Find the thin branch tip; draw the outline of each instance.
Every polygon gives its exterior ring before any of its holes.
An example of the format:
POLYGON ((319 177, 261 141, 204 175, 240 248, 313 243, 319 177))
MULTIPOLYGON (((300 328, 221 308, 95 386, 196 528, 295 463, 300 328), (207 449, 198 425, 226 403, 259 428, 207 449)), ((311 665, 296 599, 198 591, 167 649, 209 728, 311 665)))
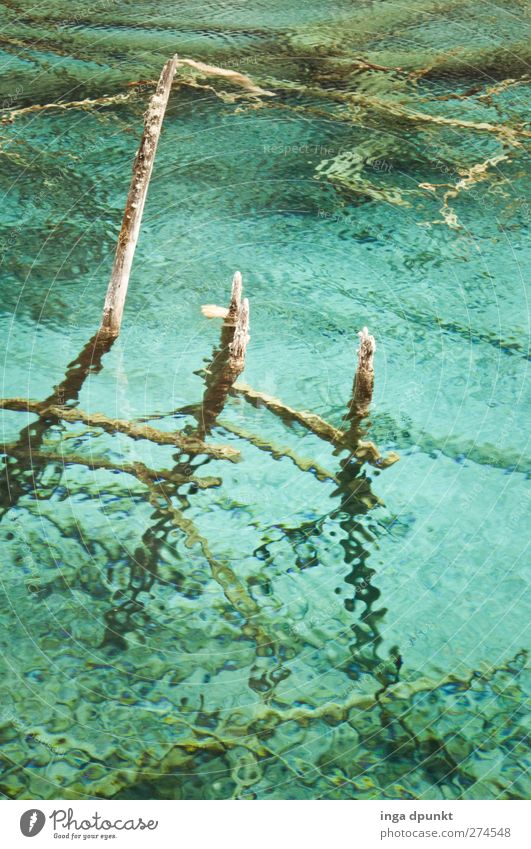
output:
POLYGON ((376 348, 376 344, 375 337, 369 334, 368 328, 365 326, 362 330, 357 333, 360 341, 360 345, 358 349, 358 370, 363 370, 369 372, 374 372, 374 355, 376 348))
POLYGON ((231 299, 229 307, 228 315, 227 317, 232 321, 237 321, 240 310, 243 286, 243 282, 241 272, 236 271, 233 277, 231 292, 231 299))

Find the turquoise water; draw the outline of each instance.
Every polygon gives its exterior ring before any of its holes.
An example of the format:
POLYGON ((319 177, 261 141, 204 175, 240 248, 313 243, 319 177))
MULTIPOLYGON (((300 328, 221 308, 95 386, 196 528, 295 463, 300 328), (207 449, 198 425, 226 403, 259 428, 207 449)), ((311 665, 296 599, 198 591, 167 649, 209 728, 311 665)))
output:
POLYGON ((366 324, 377 339, 375 392, 364 436, 401 459, 384 470, 354 461, 315 435, 233 394, 207 441, 239 450, 239 463, 177 454, 176 449, 78 423, 52 421, 42 430, 23 431, 37 416, 2 410, 4 457, 2 502, 0 790, 8 798, 521 798, 526 796, 526 527, 530 454, 526 437, 528 337, 525 242, 529 225, 525 114, 528 93, 523 4, 359 3, 131 3, 97 0, 89 12, 82 3, 2 4, 0 123, 2 397, 45 399, 98 326, 148 92, 127 88, 129 82, 156 78, 170 53, 243 72, 275 96, 255 98, 217 77, 203 79, 180 69, 164 123, 132 274, 121 335, 69 406, 191 434, 198 422, 185 410, 203 398, 204 368, 219 340, 219 324, 201 316, 202 303, 228 303, 232 273, 240 268, 251 307, 251 335, 243 381, 297 409, 310 410, 340 428, 349 406, 359 331, 366 324), (210 487, 130 474, 134 462, 206 479, 210 487), (132 91, 128 101, 10 114, 36 104, 110 97, 132 91))

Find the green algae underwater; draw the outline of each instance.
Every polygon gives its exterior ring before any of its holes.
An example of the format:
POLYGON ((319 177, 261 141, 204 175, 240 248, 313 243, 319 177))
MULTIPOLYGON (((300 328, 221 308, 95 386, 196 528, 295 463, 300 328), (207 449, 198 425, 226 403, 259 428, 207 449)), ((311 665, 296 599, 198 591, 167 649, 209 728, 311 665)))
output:
POLYGON ((530 205, 526 197, 528 68, 525 3, 418 2, 212 1, 194 3, 100 1, 45 3, 0 2, 1 326, 4 349, 2 398, 49 399, 99 323, 145 108, 163 64, 173 53, 217 68, 212 74, 192 64, 178 67, 159 145, 119 336, 64 404, 89 416, 45 419, 19 409, 2 409, 0 791, 5 798, 330 799, 517 799, 526 797, 526 647, 529 616, 525 563, 530 459, 525 437, 528 312, 524 276, 530 205), (252 314, 243 382, 344 429, 356 363, 357 331, 366 325, 377 338, 374 397, 359 433, 398 462, 380 469, 245 393, 233 391, 203 438, 210 446, 228 446, 235 456, 193 452, 98 425, 90 413, 193 437, 212 350, 218 350, 220 324, 200 314, 204 303, 227 304, 233 271, 240 268, 252 314))

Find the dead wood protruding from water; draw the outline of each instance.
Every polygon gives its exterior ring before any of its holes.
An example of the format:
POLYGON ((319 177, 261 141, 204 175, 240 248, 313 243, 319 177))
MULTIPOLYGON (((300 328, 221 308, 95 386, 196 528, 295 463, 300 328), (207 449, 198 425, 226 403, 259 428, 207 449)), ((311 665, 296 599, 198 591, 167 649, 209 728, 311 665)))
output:
MULTIPOLYGON (((62 406, 69 402, 77 401, 83 385, 89 373, 96 373, 102 368, 102 356, 109 351, 120 329, 129 277, 140 226, 141 219, 159 136, 175 72, 177 57, 175 56, 165 64, 156 89, 146 112, 143 136, 133 167, 133 174, 116 251, 114 265, 104 305, 102 324, 97 333, 85 345, 78 356, 68 367, 65 378, 43 402, 31 402, 39 416, 39 420, 22 429, 16 444, 18 449, 30 449, 25 457, 20 451, 17 460, 18 469, 7 468, 0 473, 0 484, 5 486, 8 506, 14 506, 25 489, 19 477, 29 471, 36 485, 36 471, 33 460, 43 441, 47 428, 56 420, 67 420, 73 411, 65 411, 62 406)), ((30 409, 26 406, 10 409, 30 409)))
POLYGON ((224 319, 226 325, 235 325, 238 319, 240 309, 242 292, 243 285, 241 272, 236 271, 233 277, 230 303, 229 308, 224 307, 214 304, 206 304, 201 306, 201 311, 206 318, 213 319, 224 319))
POLYGON ((228 312, 226 319, 227 323, 231 324, 235 324, 238 320, 241 305, 243 286, 243 282, 241 272, 236 271, 233 277, 231 293, 231 299, 228 312))
POLYGON ((214 349, 212 360, 205 373, 206 388, 201 405, 195 414, 200 426, 198 432, 201 438, 210 432, 223 409, 233 385, 244 369, 246 349, 249 341, 249 299, 242 299, 242 277, 240 272, 236 272, 233 278, 230 304, 228 310, 214 305, 206 305, 202 307, 202 313, 208 317, 224 317, 219 348, 214 349))
POLYGON ((244 383, 234 383, 231 389, 231 394, 238 394, 255 407, 264 407, 287 424, 298 423, 321 439, 331 444, 339 451, 347 448, 359 462, 366 462, 378 468, 385 468, 395 463, 399 458, 395 452, 390 452, 387 456, 383 456, 374 443, 363 439, 362 421, 368 415, 374 387, 374 355, 376 348, 375 340, 366 327, 359 332, 360 344, 358 351, 358 363, 353 385, 352 398, 349 405, 347 416, 349 427, 345 430, 337 428, 315 413, 297 410, 285 404, 279 399, 256 390, 244 383))
POLYGON ((354 380, 352 401, 347 418, 352 422, 367 416, 372 398, 374 383, 374 355, 376 348, 375 338, 368 333, 368 328, 364 327, 358 334, 360 341, 358 352, 358 363, 354 380))
POLYGON ((131 269, 139 234, 141 221, 156 151, 177 62, 177 56, 173 56, 164 66, 155 93, 151 99, 145 115, 144 130, 141 141, 133 166, 133 173, 116 251, 114 263, 103 310, 102 329, 110 334, 115 336, 119 334, 131 269))
POLYGON ((233 339, 229 346, 231 364, 233 369, 238 369, 240 374, 243 369, 247 345, 250 338, 249 333, 249 301, 246 297, 242 302, 240 308, 237 322, 235 327, 233 339))
MULTIPOLYGON (((62 406, 68 403, 77 402, 83 385, 88 375, 98 373, 103 367, 102 362, 103 356, 110 351, 115 338, 98 332, 85 345, 78 356, 68 364, 65 376, 49 396, 40 403, 43 408, 51 408, 55 406, 62 406)), ((48 417, 42 416, 38 421, 21 430, 17 443, 19 448, 24 449, 29 445, 36 451, 42 443, 46 431, 55 418, 51 415, 48 417)))

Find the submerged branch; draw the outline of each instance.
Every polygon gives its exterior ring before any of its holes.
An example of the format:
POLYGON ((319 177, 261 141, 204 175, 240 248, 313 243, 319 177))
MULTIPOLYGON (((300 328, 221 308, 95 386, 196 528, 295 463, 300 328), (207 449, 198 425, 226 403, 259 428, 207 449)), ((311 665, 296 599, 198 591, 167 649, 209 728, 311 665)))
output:
POLYGON ((199 423, 198 435, 202 438, 211 431, 228 398, 231 387, 244 369, 246 349, 249 341, 249 299, 242 300, 242 276, 238 270, 233 277, 230 303, 228 310, 211 304, 203 306, 201 311, 208 317, 224 317, 224 322, 222 327, 219 349, 214 349, 210 365, 204 372, 206 387, 202 402, 198 409, 192 409, 199 423))
MULTIPOLYGON (((106 334, 97 333, 85 345, 78 356, 68 366, 65 376, 50 395, 41 403, 43 408, 51 408, 77 400, 88 374, 97 374, 102 368, 102 358, 112 347, 114 339, 106 334)), ((39 420, 21 429, 18 439, 14 447, 18 450, 17 459, 17 469, 6 467, 0 474, 0 489, 5 489, 6 498, 3 500, 6 506, 13 507, 25 490, 20 481, 19 473, 30 471, 35 482, 35 465, 34 460, 43 441, 50 424, 57 420, 53 415, 40 416, 39 420), (24 454, 29 448, 29 454, 24 454)), ((10 452, 15 456, 15 451, 10 452)))
POLYGON ((320 438, 339 448, 347 448, 360 462, 366 462, 378 468, 385 468, 395 463, 399 458, 393 451, 386 456, 382 456, 373 442, 357 439, 351 442, 348 431, 340 430, 327 422, 319 416, 309 412, 296 410, 286 405, 277 398, 258 391, 244 383, 236 383, 232 388, 231 393, 240 395, 251 404, 258 408, 263 406, 287 424, 297 422, 320 438))
POLYGON ((299 411, 286 405, 279 399, 268 394, 256 390, 244 383, 235 383, 232 389, 232 394, 238 394, 251 404, 257 408, 264 407, 287 423, 297 422, 323 440, 335 444, 339 443, 343 436, 343 432, 327 422, 318 415, 305 411, 299 411))
POLYGON ((187 66, 199 72, 201 76, 213 76, 226 79, 231 83, 244 89, 253 95, 273 97, 275 92, 264 89, 257 85, 246 75, 236 71, 207 64, 203 62, 190 59, 178 59, 178 67, 187 66))
POLYGON ((166 432, 158 430, 148 425, 140 425, 121 419, 109 417, 101 413, 87 413, 77 408, 72 409, 59 406, 22 398, 5 398, 0 400, 0 408, 15 411, 24 411, 36 414, 45 419, 55 419, 70 422, 81 422, 90 427, 98 427, 112 434, 123 433, 134 439, 144 439, 160 445, 172 445, 191 455, 206 455, 217 459, 237 461, 240 455, 238 451, 228 446, 208 445, 196 437, 188 437, 175 432, 166 432))
POLYGON ((337 477, 333 473, 328 471, 314 461, 310 459, 300 457, 293 451, 288 446, 278 445, 268 439, 250 432, 235 423, 224 420, 218 422, 219 427, 231 433, 248 442, 260 450, 269 453, 275 460, 288 459, 301 471, 313 473, 318 480, 323 481, 329 480, 337 484, 339 482, 337 477))
POLYGON ((269 739, 276 728, 290 721, 304 726, 314 721, 319 721, 333 725, 354 719, 356 714, 363 713, 374 708, 384 708, 387 702, 403 702, 408 712, 413 697, 425 694, 426 698, 450 685, 465 692, 480 682, 490 683, 497 673, 510 669, 516 657, 503 666, 479 670, 469 670, 459 675, 451 674, 435 680, 424 676, 412 681, 399 681, 382 690, 371 693, 361 693, 355 689, 344 702, 328 702, 315 707, 298 706, 289 708, 276 707, 266 703, 255 704, 251 709, 237 708, 231 710, 226 720, 214 731, 205 726, 198 727, 179 715, 173 719, 174 725, 185 725, 192 733, 194 737, 175 741, 170 752, 165 755, 160 765, 163 770, 174 768, 196 752, 207 750, 220 753, 242 746, 253 751, 256 757, 261 760, 271 758, 284 760, 271 746, 264 744, 264 739, 269 739))
POLYGON ((29 106, 9 110, 3 113, 0 120, 4 124, 11 123, 18 117, 24 115, 42 111, 53 110, 81 109, 86 110, 101 106, 120 104, 124 103, 138 96, 138 88, 125 93, 119 93, 115 95, 103 96, 92 99, 88 98, 76 101, 60 102, 54 102, 46 104, 33 104, 29 106))
POLYGON ((103 368, 102 360, 104 355, 111 351, 115 338, 106 333, 98 331, 86 344, 76 358, 68 364, 66 373, 62 382, 55 387, 52 394, 41 403, 45 405, 62 405, 68 402, 77 401, 84 383, 89 374, 98 374, 103 368))
MULTIPOLYGON (((314 708, 300 706, 283 709, 264 704, 256 705, 252 718, 253 723, 270 722, 273 726, 290 721, 303 723, 315 720, 321 720, 334 723, 347 720, 352 710, 364 711, 388 701, 397 701, 402 700, 410 704, 413 696, 422 693, 429 694, 450 684, 460 685, 465 690, 480 679, 490 681, 496 673, 505 667, 485 669, 481 676, 476 670, 469 670, 463 675, 458 676, 454 674, 435 680, 424 676, 412 681, 399 681, 389 686, 384 690, 363 694, 355 691, 343 702, 329 702, 314 708)), ((243 714, 243 709, 237 709, 231 712, 231 719, 243 714)))
POLYGON ((490 168, 496 167, 501 161, 508 161, 508 157, 502 153, 472 166, 463 172, 461 178, 455 185, 447 184, 439 184, 421 183, 418 187, 435 193, 438 188, 446 188, 449 190, 444 193, 443 200, 443 204, 440 210, 443 218, 432 222, 434 224, 446 224, 452 229, 461 229, 455 212, 449 204, 449 200, 456 198, 462 191, 468 191, 473 185, 487 180, 489 176, 488 172, 490 168))
MULTIPOLYGON (((77 401, 83 385, 89 373, 97 373, 102 367, 102 358, 110 349, 119 332, 125 301, 129 276, 140 227, 140 223, 158 140, 175 70, 176 57, 172 57, 165 65, 145 116, 144 129, 139 149, 133 165, 133 174, 116 251, 113 269, 104 305, 102 323, 98 332, 85 345, 78 356, 68 367, 65 377, 50 396, 42 402, 31 402, 41 419, 21 431, 17 445, 23 449, 28 445, 33 452, 37 451, 42 443, 47 428, 55 419, 76 420, 68 417, 74 412, 61 406, 70 401, 77 401)), ((5 469, 0 478, 6 483, 7 502, 12 508, 23 491, 12 470, 5 469)), ((27 472, 27 459, 20 455, 18 464, 27 472)), ((106 428, 100 415, 99 422, 92 418, 92 424, 106 428)), ((85 419, 78 419, 90 425, 91 421, 84 413, 85 419)), ((31 471, 35 480, 34 464, 30 462, 31 471)))
MULTIPOLYGON (((385 100, 379 97, 333 89, 317 88, 298 83, 272 80, 275 88, 289 92, 298 92, 315 98, 348 104, 381 114, 385 119, 394 118, 416 124, 423 124, 452 127, 495 135, 500 141, 518 147, 522 146, 519 138, 531 138, 531 132, 522 126, 514 127, 486 122, 475 122, 459 118, 453 118, 416 111, 391 100, 385 100)), ((332 113, 322 112, 329 119, 343 121, 359 125, 360 118, 358 113, 349 114, 348 112, 332 113)), ((282 104, 283 108, 293 109, 300 112, 316 112, 316 106, 293 106, 282 104)), ((271 103, 272 108, 276 108, 276 103, 271 103)))
POLYGON ((208 541, 201 533, 193 521, 185 516, 183 512, 174 506, 169 495, 155 487, 152 483, 148 483, 153 496, 153 504, 162 512, 167 514, 170 518, 172 523, 182 531, 188 548, 198 546, 209 565, 213 579, 221 588, 226 598, 236 611, 246 619, 246 624, 242 627, 245 635, 256 640, 258 646, 264 650, 271 649, 277 643, 270 635, 266 633, 256 620, 261 614, 260 608, 248 591, 244 583, 240 581, 228 563, 220 561, 212 554, 208 541), (164 506, 160 504, 161 496, 164 500, 164 506))
MULTIPOLYGON (((54 102, 42 104, 34 104, 24 107, 8 109, 0 115, 0 123, 6 124, 11 123, 17 118, 29 114, 52 110, 59 110, 78 109, 87 110, 102 106, 120 105, 138 97, 144 90, 153 88, 157 86, 157 80, 151 79, 133 81, 127 84, 129 91, 121 92, 117 94, 64 102, 54 102)), ((177 59, 175 67, 189 67, 197 72, 197 77, 214 77, 226 79, 230 83, 242 89, 253 97, 263 96, 274 97, 274 92, 266 90, 254 83, 250 77, 237 71, 208 64, 191 59, 177 59)), ((202 85, 196 82, 195 78, 183 76, 173 82, 179 86, 186 86, 210 91, 222 99, 232 102, 238 99, 238 95, 231 94, 227 92, 219 91, 210 85, 202 85)))
POLYGON ((138 460, 131 463, 122 463, 118 461, 111 461, 104 458, 94 457, 87 458, 76 455, 39 450, 28 448, 24 450, 16 443, 11 444, 4 444, 1 448, 1 452, 12 456, 29 458, 31 462, 35 459, 42 461, 60 462, 65 467, 69 465, 79 465, 84 466, 91 470, 104 470, 122 472, 135 477, 144 485, 149 486, 149 482, 155 483, 159 480, 164 480, 178 485, 193 484, 200 489, 204 489, 221 486, 221 478, 211 477, 200 478, 193 476, 188 476, 164 469, 158 470, 153 469, 138 460))

